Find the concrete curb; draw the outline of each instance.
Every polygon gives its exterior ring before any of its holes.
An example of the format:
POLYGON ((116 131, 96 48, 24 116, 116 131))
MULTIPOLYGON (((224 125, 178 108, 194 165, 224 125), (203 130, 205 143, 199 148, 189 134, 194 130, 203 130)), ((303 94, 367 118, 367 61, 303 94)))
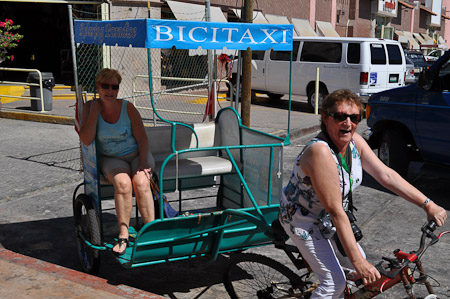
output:
MULTIPOLYGON (((292 129, 290 132, 290 137, 293 138, 297 138, 303 136, 301 135, 305 135, 316 132, 320 130, 320 125, 315 125, 310 127, 304 128, 292 129)), ((280 137, 284 137, 286 136, 282 136, 280 137)))
POLYGON ((48 123, 57 124, 70 125, 74 125, 74 118, 70 117, 51 115, 40 114, 24 112, 17 112, 1 110, 0 113, 0 118, 6 118, 11 119, 31 121, 48 123))
POLYGON ((81 285, 85 293, 78 295, 82 296, 87 295, 94 298, 98 295, 110 294, 111 297, 135 298, 148 298, 159 299, 164 297, 124 285, 113 285, 104 279, 84 273, 19 254, 13 252, 6 249, 0 249, 0 269, 4 275, 8 275, 8 268, 25 268, 24 274, 18 276, 11 273, 12 277, 0 283, 6 289, 14 288, 15 285, 19 286, 23 283, 29 284, 28 278, 33 278, 36 272, 47 277, 44 281, 39 282, 40 286, 36 292, 41 295, 45 293, 51 298, 52 292, 56 291, 60 294, 72 294, 75 288, 71 288, 72 285, 81 285))

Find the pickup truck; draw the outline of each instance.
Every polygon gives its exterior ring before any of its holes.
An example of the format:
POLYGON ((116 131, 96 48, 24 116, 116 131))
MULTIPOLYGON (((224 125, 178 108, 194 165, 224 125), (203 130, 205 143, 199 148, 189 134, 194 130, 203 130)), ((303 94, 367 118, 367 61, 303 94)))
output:
POLYGON ((428 69, 421 72, 416 83, 404 87, 392 89, 377 93, 371 96, 366 107, 367 124, 369 129, 362 134, 373 149, 378 149, 378 156, 384 163, 395 170, 404 177, 406 177, 410 161, 419 161, 446 166, 450 166, 450 51, 448 51, 428 69))

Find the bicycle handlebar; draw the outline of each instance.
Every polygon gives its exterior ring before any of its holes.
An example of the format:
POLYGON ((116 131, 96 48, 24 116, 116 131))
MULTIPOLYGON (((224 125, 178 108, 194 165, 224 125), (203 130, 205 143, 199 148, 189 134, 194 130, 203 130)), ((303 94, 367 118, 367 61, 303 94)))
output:
MULTIPOLYGON (((412 251, 408 257, 409 258, 405 258, 403 262, 395 266, 399 268, 396 270, 391 272, 387 272, 385 268, 382 265, 382 261, 375 266, 379 273, 384 276, 390 279, 394 279, 400 272, 405 267, 411 262, 417 259, 417 258, 423 251, 425 246, 425 242, 427 238, 431 239, 430 245, 433 245, 439 241, 439 238, 433 233, 438 225, 433 221, 424 224, 421 229, 422 233, 419 249, 416 251, 412 251)), ((382 258, 388 261, 393 264, 393 260, 386 258, 382 258)), ((397 249, 394 253, 398 252, 397 249)))

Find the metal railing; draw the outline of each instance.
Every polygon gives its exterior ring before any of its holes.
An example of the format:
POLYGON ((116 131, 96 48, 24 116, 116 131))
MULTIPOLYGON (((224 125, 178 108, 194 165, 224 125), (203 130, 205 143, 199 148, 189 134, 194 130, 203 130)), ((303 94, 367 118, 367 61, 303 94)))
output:
POLYGON ((37 72, 39 76, 39 83, 18 82, 14 81, 6 81, 0 80, 0 84, 10 85, 29 86, 34 86, 39 87, 40 91, 40 97, 23 96, 19 96, 9 95, 0 94, 0 98, 3 97, 34 100, 40 100, 41 102, 41 112, 45 112, 44 107, 43 89, 42 82, 42 72, 37 69, 30 69, 14 68, 0 67, 0 71, 7 71, 28 72, 37 72))
MULTIPOLYGON (((154 97, 158 98, 163 95, 179 96, 184 97, 202 98, 206 96, 202 94, 182 93, 181 91, 186 90, 204 87, 206 88, 208 87, 208 83, 205 79, 191 78, 171 77, 157 76, 152 76, 153 79, 175 81, 194 82, 190 85, 182 86, 164 90, 156 91, 152 92, 154 97)), ((138 90, 136 87, 136 79, 148 79, 148 75, 135 75, 132 80, 132 96, 124 97, 125 98, 131 98, 136 108, 141 109, 153 110, 151 107, 136 106, 135 97, 149 96, 151 92, 144 90, 138 90)), ((157 109, 158 111, 162 111, 175 113, 186 114, 195 114, 202 115, 203 113, 180 111, 179 110, 157 109)), ((215 83, 224 83, 229 86, 230 91, 233 88, 229 80, 223 79, 215 79, 215 83)), ((226 99, 230 98, 231 102, 233 96, 231 92, 230 97, 225 97, 217 96, 217 100, 222 99, 226 99)))

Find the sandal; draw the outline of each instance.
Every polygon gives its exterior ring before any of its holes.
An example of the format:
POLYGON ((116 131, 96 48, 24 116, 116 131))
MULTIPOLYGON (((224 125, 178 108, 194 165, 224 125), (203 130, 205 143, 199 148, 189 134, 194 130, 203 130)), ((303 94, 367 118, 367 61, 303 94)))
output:
POLYGON ((119 245, 119 249, 124 245, 125 245, 125 249, 119 252, 117 252, 113 251, 113 253, 117 256, 123 255, 125 253, 126 249, 128 246, 129 242, 127 238, 119 238, 116 244, 117 245, 119 245))

